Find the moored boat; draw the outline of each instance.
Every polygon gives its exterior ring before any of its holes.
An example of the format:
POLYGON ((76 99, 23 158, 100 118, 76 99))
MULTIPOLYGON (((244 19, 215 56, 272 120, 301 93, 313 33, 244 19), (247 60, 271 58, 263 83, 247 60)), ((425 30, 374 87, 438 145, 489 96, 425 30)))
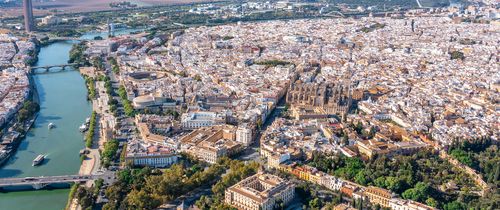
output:
POLYGON ((80 132, 85 132, 88 128, 86 124, 82 124, 79 128, 80 132))

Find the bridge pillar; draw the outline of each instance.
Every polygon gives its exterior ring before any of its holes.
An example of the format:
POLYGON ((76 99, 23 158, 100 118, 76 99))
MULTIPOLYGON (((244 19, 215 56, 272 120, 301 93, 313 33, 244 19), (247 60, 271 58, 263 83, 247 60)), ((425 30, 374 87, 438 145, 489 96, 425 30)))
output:
POLYGON ((47 186, 49 184, 41 183, 35 183, 31 186, 36 190, 38 190, 43 188, 47 186))

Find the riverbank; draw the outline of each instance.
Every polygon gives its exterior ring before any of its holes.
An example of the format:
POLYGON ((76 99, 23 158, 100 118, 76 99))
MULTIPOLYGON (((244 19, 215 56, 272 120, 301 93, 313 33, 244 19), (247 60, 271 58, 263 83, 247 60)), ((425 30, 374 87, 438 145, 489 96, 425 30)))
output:
POLYGON ((17 122, 13 125, 6 128, 7 132, 1 136, 0 137, 0 142, 4 145, 6 146, 4 150, 1 151, 0 156, 0 168, 6 163, 17 150, 18 147, 20 143, 25 137, 26 134, 33 125, 38 115, 39 114, 34 114, 32 117, 25 122, 23 128, 21 132, 17 131, 16 126, 17 122))
MULTIPOLYGON (((0 178, 14 177, 65 175, 77 174, 81 166, 79 151, 84 148, 83 137, 78 128, 91 113, 91 105, 86 98, 87 92, 83 79, 77 71, 66 71, 64 72, 32 75, 32 83, 36 91, 36 98, 38 98, 41 109, 36 120, 23 141, 21 141, 17 151, 0 171, 0 178), (47 158, 42 165, 35 167, 31 166, 33 159, 39 154, 46 154, 47 158), (50 130, 46 128, 52 122, 56 127, 50 130)), ((28 209, 46 210, 61 209, 65 208, 68 198, 69 189, 59 189, 48 191, 42 190, 4 193, 0 198, 1 209, 30 210, 28 209)), ((63 41, 54 43, 40 49, 39 60, 35 66, 60 65, 66 63, 69 57, 69 51, 74 41, 63 41)))
POLYGON ((30 91, 28 99, 24 102, 22 107, 16 112, 9 121, 4 128, 1 128, 0 137, 0 168, 15 154, 21 141, 23 141, 26 136, 27 132, 31 129, 38 115, 39 107, 39 103, 38 93, 34 87, 31 75, 27 75, 29 80, 30 85, 30 91), (21 117, 21 113, 23 116, 21 117))
MULTIPOLYGON (((39 104, 38 94, 34 85, 33 79, 29 71, 30 66, 38 61, 38 55, 40 48, 37 39, 33 39, 19 46, 17 42, 13 42, 13 46, 17 54, 21 53, 29 59, 20 61, 25 63, 17 63, 19 62, 11 59, 10 64, 15 66, 11 68, 18 70, 19 74, 12 74, 16 79, 12 86, 7 85, 2 88, 6 88, 7 92, 4 92, 7 96, 13 92, 19 92, 20 95, 24 95, 26 97, 17 97, 20 96, 16 94, 14 95, 15 100, 8 101, 7 104, 17 104, 22 103, 22 106, 19 105, 7 112, 7 119, 2 119, 5 123, 0 125, 0 168, 6 163, 17 150, 18 146, 34 123, 39 109, 39 104), (21 91, 10 89, 11 87, 15 87, 15 85, 20 85, 24 86, 21 91), (34 46, 34 48, 26 47, 22 47, 25 45, 34 46), (19 79, 18 76, 26 77, 19 79), (26 78, 28 84, 24 83, 26 78), (8 113, 14 113, 11 115, 8 113)), ((6 96, 2 96, 2 104, 4 100, 6 96)))

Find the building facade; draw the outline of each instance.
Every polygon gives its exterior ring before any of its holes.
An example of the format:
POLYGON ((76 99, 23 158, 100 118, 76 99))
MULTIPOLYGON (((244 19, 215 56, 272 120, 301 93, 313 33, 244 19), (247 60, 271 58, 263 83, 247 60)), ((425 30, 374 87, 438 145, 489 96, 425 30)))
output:
POLYGON ((236 141, 241 143, 246 146, 249 146, 253 141, 253 134, 252 129, 251 129, 247 126, 239 126, 236 132, 236 141))
POLYGON ((369 188, 368 186, 364 192, 364 195, 368 198, 371 203, 378 204, 383 207, 390 207, 390 201, 393 196, 391 192, 387 190, 380 188, 369 186, 369 188))
POLYGON ((341 84, 334 85, 334 84, 299 83, 293 83, 290 87, 288 92, 286 98, 287 103, 294 105, 299 105, 303 107, 321 107, 326 114, 332 114, 343 115, 348 112, 352 102, 352 99, 349 88, 341 84))
POLYGON ((225 124, 226 120, 225 117, 224 117, 219 114, 212 112, 191 112, 189 113, 184 113, 181 118, 181 124, 183 129, 195 129, 203 127, 207 127, 215 125, 225 124))
POLYGON ((295 191, 295 187, 293 183, 284 180, 276 176, 259 172, 258 174, 249 177, 227 189, 225 193, 225 203, 241 210, 271 210, 280 203, 287 205, 294 197, 295 191))
POLYGON ((175 163, 177 163, 178 159, 178 156, 174 153, 164 153, 158 152, 160 153, 140 153, 128 155, 126 157, 126 161, 131 164, 135 166, 146 166, 158 168, 168 167, 175 163))

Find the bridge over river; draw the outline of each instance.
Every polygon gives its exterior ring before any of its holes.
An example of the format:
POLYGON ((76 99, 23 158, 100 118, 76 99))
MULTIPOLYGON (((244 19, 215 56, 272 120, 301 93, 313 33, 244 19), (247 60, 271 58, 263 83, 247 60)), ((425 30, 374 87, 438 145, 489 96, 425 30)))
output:
POLYGON ((60 71, 72 70, 76 70, 75 66, 76 67, 80 65, 77 63, 69 63, 67 64, 54 65, 38 66, 34 66, 30 67, 30 73, 35 74, 45 73, 49 73, 50 71, 50 69, 56 68, 60 69, 60 71), (73 68, 67 68, 69 67, 75 67, 73 68))
POLYGON ((115 178, 114 173, 110 172, 98 174, 88 175, 73 175, 51 176, 28 177, 18 178, 0 178, 0 188, 11 187, 15 187, 30 186, 36 190, 41 189, 49 185, 54 184, 64 184, 79 183, 83 183, 92 180, 103 179, 107 183, 112 183, 115 178))

